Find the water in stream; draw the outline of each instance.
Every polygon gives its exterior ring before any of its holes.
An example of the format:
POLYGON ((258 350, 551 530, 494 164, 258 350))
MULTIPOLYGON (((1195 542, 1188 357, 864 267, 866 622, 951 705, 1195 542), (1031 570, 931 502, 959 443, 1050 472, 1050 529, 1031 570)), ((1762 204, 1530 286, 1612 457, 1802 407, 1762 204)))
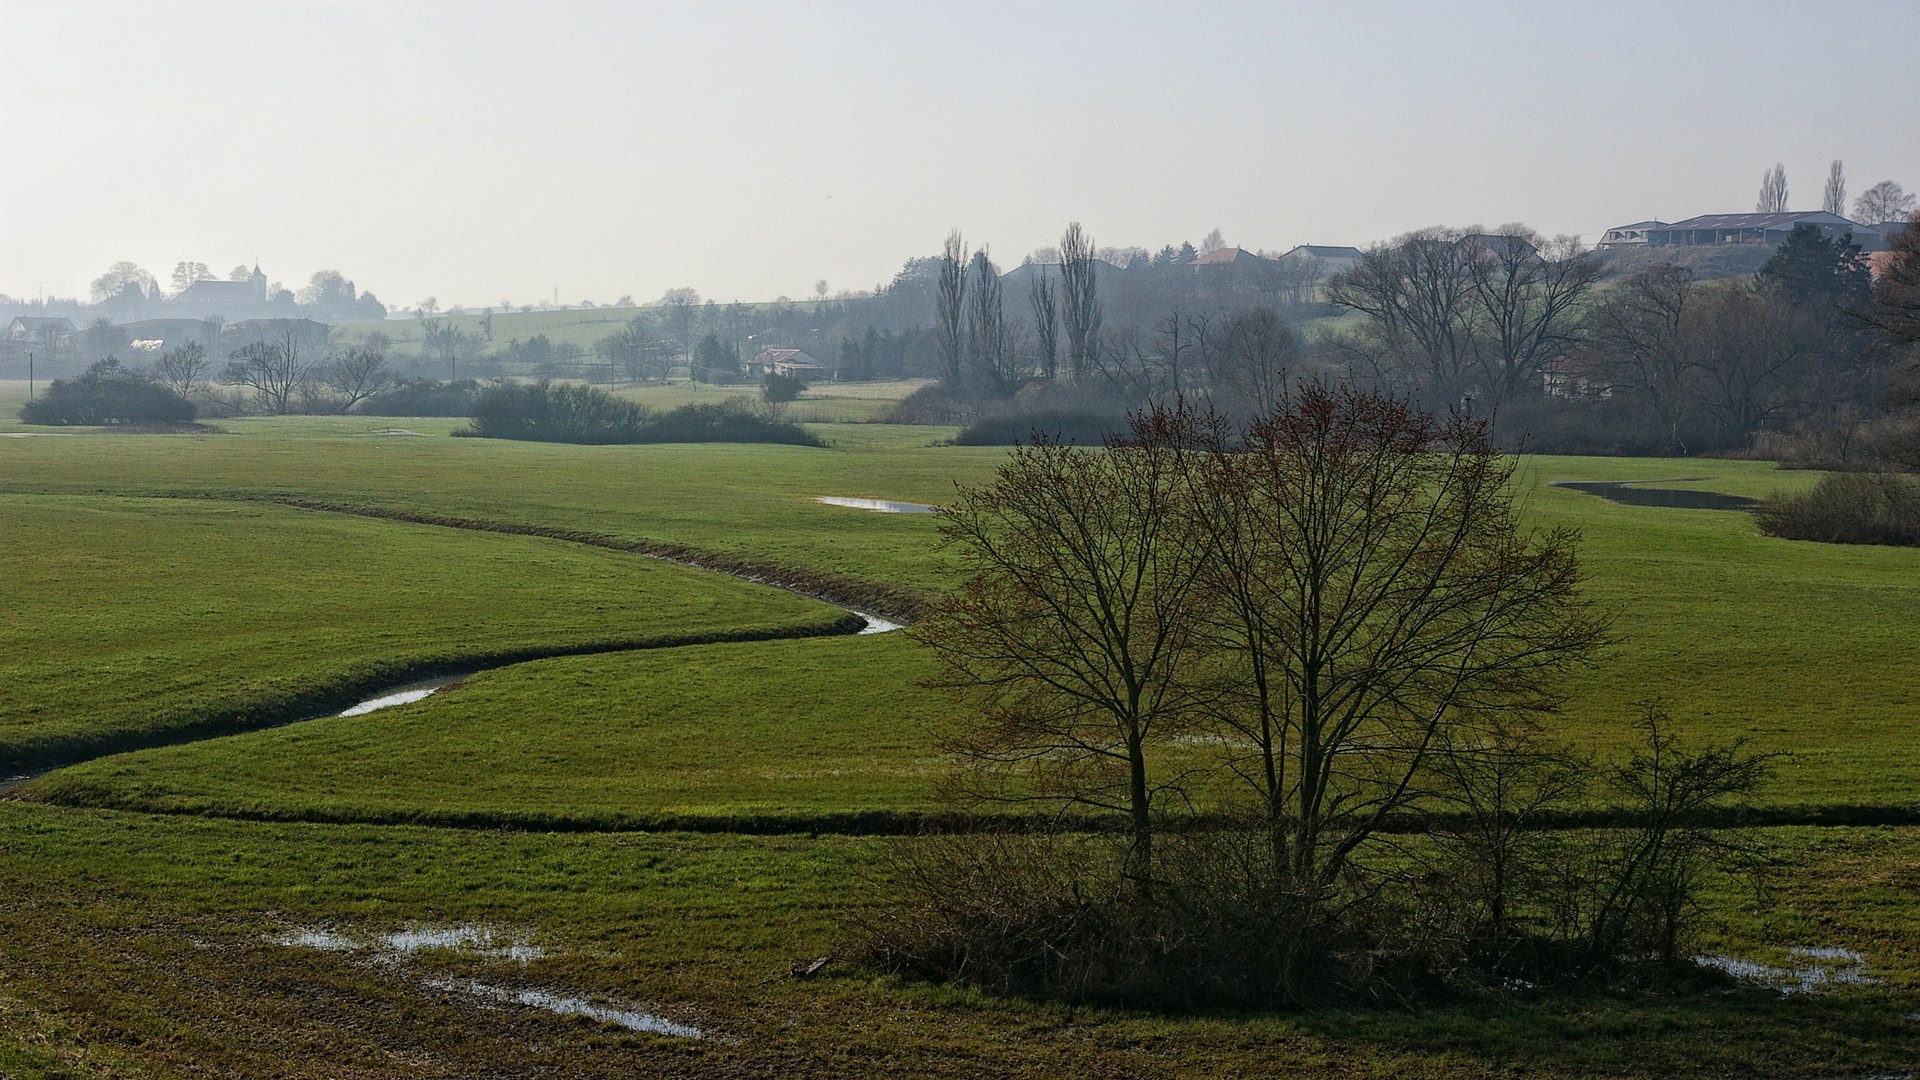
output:
POLYGON ((815 498, 820 503, 837 506, 887 513, 903 513, 907 514, 938 513, 939 507, 924 504, 867 498, 832 497, 824 496, 815 498))

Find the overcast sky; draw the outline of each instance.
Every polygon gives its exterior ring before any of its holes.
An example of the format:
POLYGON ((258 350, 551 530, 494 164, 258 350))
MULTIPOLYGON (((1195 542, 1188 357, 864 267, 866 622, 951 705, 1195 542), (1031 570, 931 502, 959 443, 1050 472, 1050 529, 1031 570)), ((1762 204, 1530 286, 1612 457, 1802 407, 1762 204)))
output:
POLYGON ((1159 247, 1221 229, 1229 243, 1260 250, 1310 243, 1364 245, 1422 225, 1519 222, 1593 239, 1609 224, 1751 210, 1764 170, 1784 162, 1794 209, 1818 209, 1828 162, 1844 159, 1850 198, 1882 178, 1920 189, 1920 92, 1909 50, 1920 33, 1920 2, 1791 3, 1317 2, 1293 3, 615 2, 611 0, 0 0, 0 293, 77 296, 115 260, 134 259, 165 283, 179 260, 205 261, 219 276, 243 261, 296 289, 316 270, 336 268, 395 307, 435 295, 443 305, 654 298, 682 284, 723 301, 874 287, 957 227, 1007 265, 1081 220, 1101 244, 1159 247))

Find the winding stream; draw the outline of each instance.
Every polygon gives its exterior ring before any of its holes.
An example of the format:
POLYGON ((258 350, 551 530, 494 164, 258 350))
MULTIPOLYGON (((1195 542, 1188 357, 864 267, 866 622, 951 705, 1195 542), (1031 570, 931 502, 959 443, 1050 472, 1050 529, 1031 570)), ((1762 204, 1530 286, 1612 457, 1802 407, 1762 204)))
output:
MULTIPOLYGON (((474 675, 534 661, 516 661, 491 667, 476 669, 431 680, 420 680, 383 689, 378 695, 359 702, 342 711, 323 713, 302 719, 309 720, 330 717, 352 717, 423 700, 474 675)), ((862 618, 866 625, 854 633, 858 636, 874 635, 904 629, 908 624, 890 621, 868 613, 843 608, 862 618)), ((23 777, 0 784, 1 793, 32 777, 23 777)))
MULTIPOLYGON (((558 651, 552 656, 540 656, 467 669, 427 679, 417 678, 379 688, 374 694, 340 711, 327 711, 258 724, 245 730, 260 730, 329 717, 353 717, 423 700, 471 676, 566 654, 558 651)), ((896 631, 912 625, 853 608, 832 599, 777 580, 660 553, 635 551, 637 555, 711 573, 717 573, 824 602, 860 618, 864 624, 854 635, 871 635, 896 631)), ((455 525, 445 521, 419 520, 396 514, 321 508, 310 504, 279 502, 284 505, 316 512, 354 514, 438 527, 466 528, 472 531, 497 531, 511 535, 543 535, 528 530, 455 525)), ((82 759, 32 773, 0 778, 0 798, 9 798, 17 788, 52 771, 90 759, 82 759)), ((165 745, 180 745, 242 732, 225 731, 195 734, 165 745)), ((937 512, 936 508, 903 503, 898 506, 914 508, 887 512, 937 512)), ((611 546, 546 534, 544 538, 563 543, 585 542, 590 546, 611 546)), ((829 631, 805 636, 838 636, 845 631, 829 631)), ((615 651, 637 651, 655 646, 641 646, 615 651)), ((128 751, 112 750, 97 757, 128 751)), ((875 502, 879 500, 853 500, 857 502, 875 502)))

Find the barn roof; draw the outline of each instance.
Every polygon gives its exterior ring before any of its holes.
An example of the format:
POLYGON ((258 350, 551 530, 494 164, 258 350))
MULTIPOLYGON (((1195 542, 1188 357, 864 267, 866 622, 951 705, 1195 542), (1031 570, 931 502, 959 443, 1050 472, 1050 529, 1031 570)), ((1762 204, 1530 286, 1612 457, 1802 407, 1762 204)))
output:
POLYGON ((1198 266, 1231 265, 1246 263, 1255 263, 1267 261, 1255 254, 1237 247, 1223 247, 1196 258, 1191 265, 1198 266))
POLYGON ((1794 224, 1826 224, 1851 226, 1857 224, 1850 220, 1824 211, 1786 212, 1704 215, 1683 220, 1663 227, 1670 230, 1771 230, 1794 224))

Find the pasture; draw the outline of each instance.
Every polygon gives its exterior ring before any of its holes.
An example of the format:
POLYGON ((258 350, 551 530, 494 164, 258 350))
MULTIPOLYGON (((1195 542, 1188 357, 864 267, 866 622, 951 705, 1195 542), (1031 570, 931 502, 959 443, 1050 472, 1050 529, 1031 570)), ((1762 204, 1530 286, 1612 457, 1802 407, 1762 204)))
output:
MULTIPOLYGON (((1001 451, 943 446, 948 429, 821 425, 828 449, 733 446, 578 447, 444 438, 454 422, 338 417, 222 421, 226 434, 0 439, 0 563, 11 616, 0 630, 0 740, 22 759, 58 746, 69 756, 220 731, 224 737, 107 756, 46 775, 0 807, 0 1073, 327 1075, 326 1061, 355 1060, 366 1075, 679 1073, 922 1074, 1801 1075, 1886 1071, 1920 1058, 1917 828, 1769 828, 1763 835, 1780 868, 1768 897, 1734 897, 1702 948, 1780 964, 1789 945, 1859 949, 1876 984, 1785 998, 1768 989, 1693 998, 1511 1000, 1497 1005, 1195 1017, 1073 1010, 898 983, 838 964, 814 980, 783 978, 790 962, 831 954, 872 911, 890 839, 832 835, 837 820, 937 808, 938 730, 964 718, 924 680, 930 661, 904 634, 726 642, 614 652, 606 648, 828 632, 844 614, 788 593, 589 544, 294 508, 287 502, 554 529, 922 596, 952 580, 933 519, 821 506, 821 494, 937 503, 989 475, 1001 451), (491 1004, 461 988, 480 984, 550 989, 703 1027, 714 1039, 672 1038, 491 1004), (538 948, 530 960, 448 945, 393 958, 275 943, 312 930, 365 939, 412 927, 485 927, 538 948), (406 675, 543 655, 379 713, 241 731, 406 675)), ((1920 773, 1920 551, 1804 545, 1760 537, 1745 514, 1627 506, 1551 485, 1562 480, 1643 480, 1758 497, 1814 482, 1758 462, 1528 458, 1521 468, 1531 521, 1581 528, 1589 596, 1615 614, 1616 647, 1572 686, 1558 732, 1600 753, 1625 745, 1636 700, 1663 699, 1685 736, 1748 737, 1755 748, 1790 754, 1763 799, 1777 809, 1911 812, 1920 773)))

